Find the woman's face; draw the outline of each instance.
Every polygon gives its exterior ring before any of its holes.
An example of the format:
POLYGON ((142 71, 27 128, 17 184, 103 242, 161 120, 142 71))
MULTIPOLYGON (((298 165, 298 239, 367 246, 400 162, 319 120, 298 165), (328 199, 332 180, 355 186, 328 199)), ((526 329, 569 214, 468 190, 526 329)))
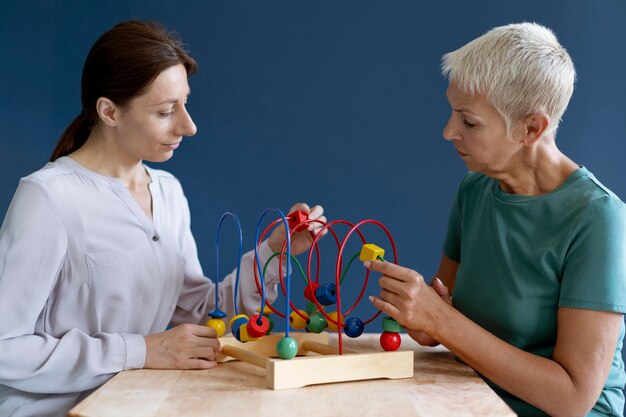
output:
POLYGON ((193 136, 197 129, 186 109, 186 102, 190 92, 185 67, 181 64, 169 68, 160 73, 151 85, 146 93, 133 99, 126 105, 119 108, 116 140, 119 147, 126 156, 132 159, 160 162, 170 159, 180 144, 183 136, 193 136))
POLYGON ((516 141, 514 137, 508 137, 506 122, 499 112, 481 95, 471 95, 464 93, 450 83, 446 94, 452 109, 452 113, 448 122, 443 131, 444 138, 452 143, 470 170, 495 177, 510 170, 515 158, 522 146, 520 141, 516 141))

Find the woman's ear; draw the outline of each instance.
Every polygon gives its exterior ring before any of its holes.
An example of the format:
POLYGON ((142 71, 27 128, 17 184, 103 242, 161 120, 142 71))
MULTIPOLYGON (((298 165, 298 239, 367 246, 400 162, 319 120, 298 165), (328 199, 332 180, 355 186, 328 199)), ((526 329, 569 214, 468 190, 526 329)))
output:
POLYGON ((104 97, 99 97, 96 103, 96 109, 99 116, 103 123, 111 127, 117 126, 118 107, 109 99, 104 97))
POLYGON ((524 120, 524 134, 523 145, 530 146, 537 142, 546 132, 551 120, 547 114, 539 112, 540 113, 534 113, 528 116, 524 120))

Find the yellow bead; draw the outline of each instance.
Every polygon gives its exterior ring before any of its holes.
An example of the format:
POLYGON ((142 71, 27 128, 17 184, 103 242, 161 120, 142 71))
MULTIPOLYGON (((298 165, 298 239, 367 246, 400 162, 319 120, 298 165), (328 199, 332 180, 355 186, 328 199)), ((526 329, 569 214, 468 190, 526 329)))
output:
POLYGON ((247 323, 242 325, 239 328, 239 332, 240 338, 239 336, 239 341, 243 342, 254 341, 258 340, 261 338, 256 338, 249 335, 247 329, 247 323))
POLYGON ((215 329, 218 337, 222 337, 224 335, 226 326, 225 327, 225 323, 222 319, 212 318, 213 319, 209 319, 206 323, 206 326, 215 329))
MULTIPOLYGON (((327 328, 332 332, 336 332, 338 329, 338 325, 333 323, 329 320, 328 321, 327 328)), ((326 314, 330 317, 330 318, 336 322, 338 321, 338 315, 336 311, 333 311, 326 314)), ((342 318, 343 320, 343 315, 342 318)))
POLYGON ((303 329, 306 327, 308 318, 308 314, 303 310, 298 310, 300 313, 304 315, 307 319, 303 319, 296 311, 294 311, 290 314, 289 321, 291 325, 294 329, 303 329))
POLYGON ((376 260, 380 257, 380 258, 384 258, 385 250, 376 245, 372 244, 364 244, 361 251, 359 258, 363 262, 367 261, 376 260))
MULTIPOLYGON (((266 305, 265 304, 263 315, 268 315, 272 313, 272 310, 266 305)), ((256 312, 259 313, 260 311, 260 307, 256 309, 256 312)))

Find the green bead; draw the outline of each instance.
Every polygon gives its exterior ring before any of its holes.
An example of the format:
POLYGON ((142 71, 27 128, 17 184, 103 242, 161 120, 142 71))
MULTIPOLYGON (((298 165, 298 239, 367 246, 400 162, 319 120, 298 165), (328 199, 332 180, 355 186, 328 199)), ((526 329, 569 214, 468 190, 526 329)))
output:
POLYGON ((268 333, 269 335, 272 330, 274 326, 274 322, 271 316, 271 315, 268 314, 264 316, 267 317, 269 322, 269 328, 267 332, 266 331, 266 336, 268 333))
POLYGON ((325 318, 322 314, 318 312, 319 313, 314 313, 309 316, 309 320, 307 326, 308 330, 313 333, 321 333, 327 326, 327 322, 325 318))
POLYGON ((394 319, 390 317, 384 317, 382 323, 382 325, 383 331, 390 332, 398 333, 402 332, 403 329, 401 325, 394 319))
POLYGON ((317 311, 318 311, 318 309, 315 303, 309 301, 307 304, 305 311, 309 314, 311 314, 317 311))
POLYGON ((290 359, 296 356, 298 351, 298 347, 297 343, 295 339, 291 337, 282 337, 276 347, 277 355, 282 359, 290 359))

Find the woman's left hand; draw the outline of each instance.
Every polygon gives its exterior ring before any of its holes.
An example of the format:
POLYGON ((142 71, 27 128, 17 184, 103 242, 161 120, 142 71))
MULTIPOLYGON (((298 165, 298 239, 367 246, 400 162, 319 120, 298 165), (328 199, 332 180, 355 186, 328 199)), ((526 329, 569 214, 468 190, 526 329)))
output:
MULTIPOLYGON (((296 255, 301 254, 309 248, 314 237, 319 231, 323 227, 323 223, 326 223, 326 217, 323 215, 324 211, 322 206, 317 205, 311 208, 306 203, 298 203, 291 207, 289 214, 297 211, 301 211, 308 214, 308 220, 319 220, 309 222, 307 228, 299 232, 291 234, 291 254, 296 255)), ((268 240, 268 244, 273 252, 281 252, 286 236, 285 229, 281 222, 273 231, 268 240)))
POLYGON ((383 274, 379 279, 381 290, 379 297, 370 296, 371 301, 375 307, 393 318, 408 330, 415 334, 422 332, 430 336, 430 330, 434 328, 442 308, 449 306, 448 302, 430 286, 426 284, 422 276, 416 271, 387 262, 375 261, 365 262, 366 267, 372 271, 383 274))

